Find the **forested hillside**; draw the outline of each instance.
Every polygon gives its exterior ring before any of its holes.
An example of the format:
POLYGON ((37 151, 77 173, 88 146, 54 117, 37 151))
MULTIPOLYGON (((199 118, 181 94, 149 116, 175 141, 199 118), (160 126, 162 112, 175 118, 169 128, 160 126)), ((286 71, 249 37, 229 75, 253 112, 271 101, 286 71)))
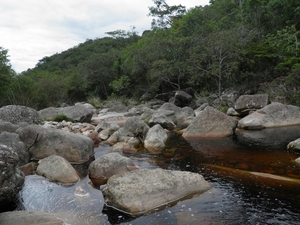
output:
POLYGON ((89 98, 94 97, 105 99, 111 96, 124 96, 137 98, 146 93, 151 96, 167 91, 190 88, 199 95, 207 95, 211 93, 221 94, 226 88, 235 87, 245 90, 250 90, 254 93, 260 88, 273 84, 282 85, 285 97, 292 103, 299 104, 300 82, 300 0, 294 0, 285 1, 279 0, 211 0, 210 5, 203 7, 195 7, 187 11, 183 5, 170 6, 163 0, 154 0, 154 5, 149 8, 149 15, 153 17, 152 29, 139 36, 133 29, 129 31, 119 30, 107 33, 109 37, 89 40, 63 52, 41 59, 35 67, 17 75, 10 67, 5 46, 0 49, 0 70, 1 82, 0 86, 1 105, 10 104, 18 104, 30 106, 39 109, 46 107, 59 105, 64 102, 71 103, 78 101, 85 101, 89 98))

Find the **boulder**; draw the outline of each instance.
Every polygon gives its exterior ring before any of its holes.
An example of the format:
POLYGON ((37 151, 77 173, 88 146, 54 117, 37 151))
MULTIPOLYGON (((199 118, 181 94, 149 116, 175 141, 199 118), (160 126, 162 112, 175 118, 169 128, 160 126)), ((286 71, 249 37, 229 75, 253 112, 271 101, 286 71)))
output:
POLYGON ((8 105, 1 108, 0 109, 0 120, 7 122, 14 123, 12 124, 17 124, 21 122, 25 122, 31 124, 38 124, 42 123, 42 120, 37 111, 29 107, 16 105, 8 105))
MULTIPOLYGON (((138 151, 137 150, 134 146, 134 145, 131 144, 126 142, 118 142, 112 146, 112 150, 115 151, 121 151, 128 154, 134 154, 138 151)), ((133 136, 132 138, 134 138, 133 136)))
POLYGON ((59 109, 59 114, 63 114, 72 119, 73 121, 82 123, 85 122, 90 123, 91 121, 91 119, 94 113, 94 111, 85 107, 81 104, 77 104, 74 106, 70 106, 64 107, 59 109))
POLYGON ((172 171, 160 169, 156 169, 152 170, 148 169, 138 169, 140 170, 135 170, 110 177, 106 185, 99 186, 103 194, 105 202, 110 206, 134 215, 139 215, 151 212, 153 210, 164 205, 175 202, 185 197, 202 193, 208 190, 212 187, 208 182, 204 180, 203 176, 197 173, 193 173, 184 171, 172 171))
POLYGON ((157 124, 152 127, 149 130, 144 141, 144 145, 147 150, 152 154, 158 154, 162 152, 162 151, 165 147, 165 143, 168 137, 166 131, 158 124, 157 124))
POLYGON ((97 116, 92 117, 91 122, 91 124, 96 125, 100 124, 101 122, 105 122, 109 124, 116 123, 120 126, 123 126, 126 121, 129 118, 124 116, 124 113, 122 113, 108 112, 110 113, 100 114, 97 116))
POLYGON ((45 158, 39 161, 39 164, 36 170, 36 174, 47 177, 50 181, 66 184, 66 185, 73 184, 79 181, 79 177, 76 171, 72 166, 67 160, 60 156, 54 155, 45 158))
POLYGON ((220 138, 230 136, 234 134, 234 130, 237 124, 237 120, 233 118, 228 116, 224 113, 221 112, 210 106, 208 106, 198 114, 186 129, 182 136, 186 139, 191 138, 220 138))
POLYGON ((240 115, 233 107, 229 107, 226 114, 229 116, 235 116, 239 117, 240 115))
POLYGON ((149 121, 149 126, 153 126, 157 124, 161 125, 162 127, 167 129, 170 130, 174 129, 176 126, 176 118, 175 111, 160 109, 153 113, 153 114, 150 120, 149 121))
POLYGON ((295 140, 290 142, 287 146, 287 149, 292 151, 295 152, 300 153, 300 138, 299 138, 295 140))
POLYGON ((249 146, 254 146, 268 148, 286 148, 287 145, 292 141, 298 138, 299 138, 300 128, 300 126, 286 126, 284 127, 279 127, 269 128, 257 130, 252 130, 236 129, 235 132, 238 142, 241 144, 249 146))
POLYGON ((142 115, 141 113, 140 119, 144 121, 144 122, 148 124, 152 116, 155 111, 156 110, 150 109, 146 109, 144 113, 142 115))
POLYGON ((42 225, 40 224, 49 225, 61 225, 66 224, 62 221, 64 220, 59 219, 50 213, 38 211, 10 211, 12 212, 8 212, 0 213, 0 225, 9 225, 7 224, 16 225, 42 225))
POLYGON ((118 102, 114 104, 109 108, 109 112, 116 112, 118 113, 127 112, 128 108, 122 103, 120 102, 118 102))
POLYGON ((268 105, 269 103, 269 96, 266 94, 259 94, 255 95, 241 95, 236 101, 235 105, 235 109, 238 113, 243 114, 248 114, 249 111, 260 109, 268 105))
POLYGON ((189 106, 191 103, 193 99, 193 97, 187 93, 183 91, 176 91, 175 95, 174 104, 175 105, 181 107, 189 106))
POLYGON ((172 103, 168 102, 166 103, 164 103, 161 107, 156 110, 159 111, 172 111, 176 113, 177 112, 180 110, 180 107, 177 106, 172 103))
POLYGON ((44 120, 50 120, 54 118, 56 116, 60 114, 60 109, 58 108, 53 107, 49 107, 38 111, 39 116, 44 120))
POLYGON ((17 165, 20 166, 24 165, 28 163, 30 159, 30 156, 24 143, 20 140, 19 135, 15 133, 10 133, 5 131, 1 133, 0 134, 0 143, 12 148, 18 155, 19 160, 17 165))
POLYGON ((20 138, 25 144, 32 158, 37 159, 42 159, 47 157, 51 155, 57 155, 61 156, 66 159, 70 162, 75 162, 80 163, 88 161, 94 153, 94 145, 93 141, 89 138, 82 135, 49 128, 47 129, 37 125, 31 125, 24 127, 20 127, 16 132, 19 134, 20 138))
POLYGON ((245 117, 238 122, 238 129, 254 130, 274 127, 279 127, 296 125, 300 125, 300 107, 291 105, 286 105, 276 102, 274 102, 259 110, 245 117))
POLYGON ((191 123, 195 116, 195 113, 193 109, 189 107, 182 107, 176 114, 176 124, 178 128, 183 129, 185 128, 191 123))
POLYGON ((1 118, 0 120, 0 133, 6 131, 12 133, 16 131, 19 127, 20 126, 10 123, 12 122, 7 122, 1 121, 1 118))
POLYGON ((2 144, 0 144, 0 175, 1 173, 0 180, 1 187, 0 190, 0 205, 3 205, 10 202, 15 199, 15 197, 17 194, 22 188, 24 181, 24 175, 17 167, 19 159, 18 155, 12 148, 2 144))
POLYGON ((139 169, 139 167, 128 158, 121 155, 118 153, 114 152, 102 156, 98 158, 90 164, 88 169, 89 173, 89 176, 93 183, 98 184, 102 184, 106 183, 108 179, 112 176, 116 174, 120 174, 124 173, 128 171, 139 169))

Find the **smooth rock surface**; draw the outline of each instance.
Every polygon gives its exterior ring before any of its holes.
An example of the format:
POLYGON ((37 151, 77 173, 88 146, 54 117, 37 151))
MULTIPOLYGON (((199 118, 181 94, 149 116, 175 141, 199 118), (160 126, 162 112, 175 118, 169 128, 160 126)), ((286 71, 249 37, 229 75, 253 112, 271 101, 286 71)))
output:
POLYGON ((159 124, 157 124, 155 125, 149 129, 145 139, 144 144, 145 148, 152 154, 158 154, 162 152, 162 151, 165 147, 165 143, 167 139, 168 138, 167 133, 159 124))
POLYGON ((39 164, 35 172, 39 175, 44 176, 50 180, 51 181, 65 184, 70 185, 68 184, 73 184, 79 181, 79 177, 76 171, 72 166, 67 160, 60 156, 54 155, 45 158, 39 161, 39 164))
POLYGON ((202 193, 208 190, 212 187, 200 174, 183 171, 172 171, 160 169, 148 170, 150 169, 138 169, 140 170, 135 170, 118 175, 112 176, 105 185, 99 186, 104 196, 105 202, 109 205, 126 212, 135 215, 141 215, 169 203, 178 201, 184 197, 202 193))

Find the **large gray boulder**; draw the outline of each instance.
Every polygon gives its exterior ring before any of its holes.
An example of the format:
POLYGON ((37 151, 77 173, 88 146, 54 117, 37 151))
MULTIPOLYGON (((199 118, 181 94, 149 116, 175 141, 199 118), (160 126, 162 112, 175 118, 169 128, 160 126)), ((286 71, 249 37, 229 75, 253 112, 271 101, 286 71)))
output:
POLYGON ((0 190, 0 204, 3 205, 12 201, 20 190, 21 190, 24 182, 24 175, 17 167, 19 159, 18 155, 12 148, 2 144, 0 144, 0 175, 1 173, 0 180, 1 187, 0 190))
POLYGON ((153 113, 151 118, 148 123, 149 123, 149 126, 153 126, 157 124, 161 125, 162 127, 167 129, 170 130, 174 129, 176 126, 176 116, 175 111, 171 110, 159 109, 153 113))
POLYGON ((48 129, 38 125, 30 125, 25 127, 21 127, 16 131, 19 135, 21 140, 24 142, 32 158, 37 159, 42 159, 47 157, 51 155, 57 155, 61 156, 66 159, 70 162, 75 162, 80 163, 88 161, 94 153, 94 145, 93 140, 85 136, 64 131, 50 128, 48 129))
POLYGON ((102 192, 106 203, 111 206, 118 209, 134 215, 139 215, 147 213, 157 208, 169 203, 172 203, 190 195, 202 193, 208 190, 212 187, 200 174, 183 171, 172 171, 160 169, 148 170, 150 169, 139 169, 110 177, 106 185, 99 186, 102 192))
POLYGON ((49 225, 62 225, 64 224, 63 220, 59 219, 50 213, 38 211, 12 211, 8 212, 0 213, 0 225, 9 225, 7 224, 14 225, 42 225, 40 224, 49 225))
POLYGON ((296 125, 300 125, 300 107, 291 105, 285 105, 281 103, 274 102, 259 110, 245 117, 238 122, 238 128, 243 129, 255 130, 260 129, 275 127, 292 126, 296 125))
POLYGON ((16 105, 8 105, 1 108, 0 109, 0 120, 8 122, 15 124, 17 124, 21 122, 26 122, 30 124, 38 124, 42 123, 42 120, 38 113, 35 109, 29 107, 16 105))
POLYGON ((52 155, 45 158, 39 161, 39 164, 36 170, 36 174, 44 176, 50 180, 51 181, 60 183, 68 185, 73 184, 79 181, 79 177, 76 171, 68 161, 64 158, 60 156, 56 155, 52 155))
POLYGON ((158 154, 162 152, 162 151, 165 147, 165 143, 167 139, 168 138, 167 133, 159 124, 156 124, 148 130, 148 132, 144 141, 144 147, 152 154, 158 154))
POLYGON ((56 116, 62 114, 66 115, 69 118, 76 122, 82 122, 80 123, 87 122, 87 123, 91 122, 91 119, 94 113, 95 112, 91 109, 85 107, 81 104, 77 103, 77 104, 73 106, 69 106, 65 107, 57 108, 52 107, 43 109, 38 112, 40 116, 43 120, 53 119, 56 116))
POLYGON ((235 109, 238 113, 243 114, 248 114, 249 111, 254 110, 260 109, 268 105, 269 103, 269 96, 266 94, 258 94, 256 95, 241 95, 236 101, 235 105, 235 109))
POLYGON ((238 121, 234 118, 230 117, 216 109, 208 105, 205 109, 198 114, 186 129, 184 133, 183 132, 183 137, 187 139, 190 138, 218 138, 227 137, 233 135, 238 121))
POLYGON ((24 165, 28 163, 30 159, 30 156, 24 143, 20 140, 19 135, 15 133, 10 133, 5 131, 1 133, 0 134, 0 143, 12 148, 18 155, 19 160, 17 165, 20 166, 24 165))
POLYGON ((245 117, 238 122, 238 128, 235 132, 239 142, 245 145, 255 146, 274 147, 284 147, 290 142, 298 138, 299 138, 300 126, 300 107, 290 105, 286 105, 279 103, 275 102, 270 104, 263 108, 245 117))
POLYGON ((132 162, 132 160, 119 154, 119 153, 114 152, 112 153, 106 154, 100 157, 95 160, 90 164, 88 169, 90 178, 94 184, 105 184, 110 177, 116 174, 119 174, 124 173, 128 171, 134 170, 139 168, 136 164, 132 162))
MULTIPOLYGON (((292 141, 287 145, 287 149, 288 149, 294 152, 300 153, 300 138, 295 139, 297 140, 292 141)), ((298 161, 300 162, 300 158, 298 161)))

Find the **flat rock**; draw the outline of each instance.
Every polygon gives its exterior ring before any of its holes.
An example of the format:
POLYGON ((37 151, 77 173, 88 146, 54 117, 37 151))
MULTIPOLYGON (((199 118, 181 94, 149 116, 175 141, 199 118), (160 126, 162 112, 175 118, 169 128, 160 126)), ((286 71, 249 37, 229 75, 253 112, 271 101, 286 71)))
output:
POLYGON ((130 214, 137 215, 144 214, 169 203, 175 202, 185 197, 202 193, 208 190, 212 187, 208 182, 204 180, 203 176, 197 173, 193 173, 184 171, 172 171, 160 169, 156 169, 152 170, 148 169, 138 169, 140 170, 135 170, 121 174, 112 176, 105 185, 99 186, 104 196, 104 200, 108 205, 130 214))

